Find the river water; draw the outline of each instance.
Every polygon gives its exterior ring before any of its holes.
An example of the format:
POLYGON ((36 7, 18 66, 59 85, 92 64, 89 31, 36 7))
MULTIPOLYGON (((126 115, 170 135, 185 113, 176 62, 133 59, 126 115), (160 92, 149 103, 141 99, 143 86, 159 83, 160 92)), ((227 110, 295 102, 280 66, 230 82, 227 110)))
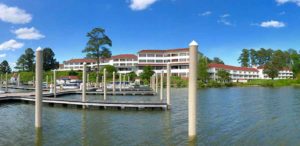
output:
MULTIPOLYGON (((30 104, 14 103, 4 103, 0 104, 0 145, 33 145, 38 144, 49 145, 70 145, 74 146, 79 145, 154 145, 201 145, 300 145, 300 88, 289 87, 275 88, 251 87, 243 88, 230 88, 202 89, 198 91, 197 108, 197 139, 195 143, 189 143, 187 136, 187 89, 172 89, 172 109, 169 111, 133 111, 103 110, 86 110, 43 106, 43 125, 42 134, 36 135, 34 125, 34 105, 30 104)), ((117 97, 107 97, 111 100, 131 100, 136 101, 138 97, 142 100, 151 101, 159 100, 159 96, 133 97, 127 96, 117 97)), ((89 96, 90 101, 103 98, 99 96, 89 96)), ((79 98, 79 95, 73 95, 64 98, 79 98)))

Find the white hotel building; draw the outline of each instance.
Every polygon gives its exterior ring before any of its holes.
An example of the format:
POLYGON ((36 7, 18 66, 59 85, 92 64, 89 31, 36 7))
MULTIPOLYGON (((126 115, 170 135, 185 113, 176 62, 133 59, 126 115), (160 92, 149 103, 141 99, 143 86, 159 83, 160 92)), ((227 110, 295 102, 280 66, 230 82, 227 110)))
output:
MULTIPOLYGON (((125 74, 134 71, 139 75, 143 70, 144 66, 152 66, 155 73, 160 73, 162 72, 166 73, 166 69, 167 63, 171 63, 171 70, 172 76, 188 77, 189 69, 189 48, 178 48, 180 49, 156 50, 142 50, 138 52, 137 56, 133 54, 123 54, 112 56, 110 59, 100 60, 100 68, 106 65, 112 65, 116 67, 120 73, 125 74)), ((208 71, 212 79, 216 80, 218 79, 217 72, 222 69, 228 71, 233 82, 239 81, 242 82, 253 79, 270 79, 267 75, 263 73, 263 67, 251 68, 243 67, 239 67, 221 64, 215 64, 213 63, 208 65, 209 68, 208 71)), ((88 67, 94 70, 97 66, 96 61, 92 59, 71 59, 61 64, 59 70, 82 70, 84 61, 86 62, 88 67)), ((274 79, 287 79, 293 77, 293 72, 287 68, 285 68, 279 72, 279 76, 274 79)))

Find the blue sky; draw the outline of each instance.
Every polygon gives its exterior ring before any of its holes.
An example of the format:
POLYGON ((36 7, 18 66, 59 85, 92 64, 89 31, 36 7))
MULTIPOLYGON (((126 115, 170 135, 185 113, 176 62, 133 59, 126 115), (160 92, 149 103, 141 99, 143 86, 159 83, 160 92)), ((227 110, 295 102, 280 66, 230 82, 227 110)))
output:
POLYGON ((26 1, 22 0, 0 0, 0 61, 6 59, 13 65, 26 48, 49 47, 55 51, 57 59, 61 62, 73 58, 80 58, 85 56, 81 51, 87 42, 86 33, 95 27, 101 27, 106 29, 106 34, 112 38, 113 46, 111 49, 113 54, 130 53, 135 53, 139 50, 144 49, 166 49, 188 47, 189 42, 194 39, 198 42, 200 46, 199 50, 209 57, 220 57, 227 64, 238 65, 237 59, 240 53, 243 48, 253 48, 258 49, 262 47, 266 48, 281 49, 285 50, 290 48, 299 49, 300 43, 299 35, 300 33, 300 0, 88 0, 84 1, 68 0, 45 0, 41 1, 37 0, 26 1))

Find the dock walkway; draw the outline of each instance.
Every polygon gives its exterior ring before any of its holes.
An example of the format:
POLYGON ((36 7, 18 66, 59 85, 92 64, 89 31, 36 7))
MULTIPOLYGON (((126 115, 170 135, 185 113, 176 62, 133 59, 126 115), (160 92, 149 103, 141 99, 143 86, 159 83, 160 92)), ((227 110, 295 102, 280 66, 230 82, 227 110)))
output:
MULTIPOLYGON (((79 108, 86 107, 90 109, 113 109, 124 110, 128 109, 143 110, 166 110, 168 109, 168 105, 164 102, 145 102, 147 101, 139 102, 128 102, 112 101, 106 100, 108 101, 94 101, 96 100, 91 101, 83 102, 77 99, 55 98, 53 98, 53 93, 45 92, 43 94, 43 100, 42 100, 44 105, 55 106, 68 107, 72 107, 79 108)), ((10 93, 0 94, 0 102, 17 102, 34 103, 35 101, 35 93, 33 92, 28 92, 26 93, 10 93)), ((70 94, 82 94, 77 90, 68 90, 70 91, 65 91, 59 92, 58 91, 57 96, 67 95, 70 94)), ((90 93, 94 95, 94 92, 90 93)))

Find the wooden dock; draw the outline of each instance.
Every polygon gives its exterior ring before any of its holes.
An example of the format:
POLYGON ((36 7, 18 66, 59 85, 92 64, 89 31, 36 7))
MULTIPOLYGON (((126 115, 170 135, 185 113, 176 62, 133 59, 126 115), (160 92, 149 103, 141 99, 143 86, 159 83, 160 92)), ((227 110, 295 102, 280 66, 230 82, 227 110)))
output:
MULTIPOLYGON (((101 100, 97 101, 91 101, 83 102, 77 99, 54 98, 53 99, 53 94, 44 91, 43 96, 43 104, 46 105, 58 107, 66 107, 81 108, 85 106, 89 109, 110 109, 125 110, 129 109, 138 110, 166 110, 168 109, 168 105, 164 102, 129 102, 109 101, 105 101, 101 100)), ((29 92, 27 93, 10 93, 0 94, 0 103, 3 102, 15 102, 34 103, 35 101, 34 92, 29 92)), ((57 95, 58 96, 66 95, 71 94, 79 94, 79 92, 73 91, 65 91, 63 92, 58 92, 57 95)))

